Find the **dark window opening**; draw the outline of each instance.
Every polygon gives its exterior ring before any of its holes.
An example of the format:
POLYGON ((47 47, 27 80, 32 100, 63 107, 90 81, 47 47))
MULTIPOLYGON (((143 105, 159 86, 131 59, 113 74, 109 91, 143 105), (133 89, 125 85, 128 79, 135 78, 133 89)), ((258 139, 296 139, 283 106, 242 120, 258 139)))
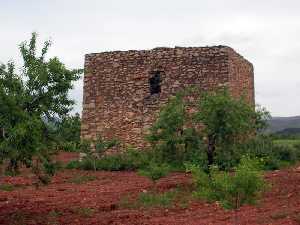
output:
POLYGON ((162 71, 156 71, 152 73, 152 76, 149 80, 150 88, 150 93, 151 95, 160 93, 161 91, 161 84, 160 86, 161 80, 161 75, 162 71))

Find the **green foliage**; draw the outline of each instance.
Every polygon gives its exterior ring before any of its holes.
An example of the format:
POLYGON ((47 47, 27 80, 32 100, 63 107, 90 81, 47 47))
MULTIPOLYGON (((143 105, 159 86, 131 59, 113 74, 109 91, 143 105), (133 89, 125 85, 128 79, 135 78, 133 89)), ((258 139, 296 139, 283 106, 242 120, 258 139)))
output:
POLYGON ((74 116, 70 115, 65 116, 61 121, 57 121, 55 124, 53 135, 54 135, 58 146, 56 147, 60 150, 71 152, 78 151, 80 147, 80 137, 81 121, 80 117, 78 113, 77 112, 74 116))
POLYGON ((171 207, 176 204, 180 205, 179 206, 184 208, 188 206, 189 202, 191 199, 191 192, 187 192, 187 191, 180 188, 176 188, 162 193, 150 192, 146 191, 139 193, 139 194, 136 199, 128 195, 124 196, 122 196, 120 200, 119 205, 121 208, 151 208, 155 207, 162 208, 167 208, 171 207))
POLYGON ((195 115, 195 122, 204 127, 201 133, 206 140, 207 146, 207 152, 208 164, 211 165, 215 163, 215 159, 214 159, 217 149, 228 148, 228 147, 239 143, 243 143, 257 131, 266 127, 268 118, 270 117, 269 113, 262 109, 255 111, 254 107, 245 101, 242 97, 238 99, 231 97, 227 89, 221 89, 215 92, 207 92, 202 95, 198 103, 198 110, 195 115))
POLYGON ((298 147, 299 149, 300 143, 300 139, 277 139, 273 140, 274 144, 277 145, 281 145, 281 146, 283 145, 297 148, 298 147))
POLYGON ((92 217, 95 211, 93 208, 85 207, 81 207, 73 209, 74 213, 78 214, 81 217, 87 218, 92 217))
POLYGON ((77 160, 73 160, 69 162, 68 163, 65 167, 67 169, 79 169, 81 165, 81 162, 77 160))
POLYGON ((243 157, 240 163, 237 167, 234 174, 229 173, 220 171, 216 168, 211 168, 211 173, 209 175, 202 171, 196 166, 188 166, 187 169, 188 171, 192 172, 193 178, 197 189, 194 196, 205 199, 209 201, 219 201, 225 209, 237 209, 245 204, 255 204, 261 193, 265 190, 266 186, 262 175, 260 162, 257 160, 251 159, 248 157, 243 157))
POLYGON ((183 162, 188 161, 196 161, 201 162, 205 160, 202 149, 203 149, 203 144, 196 129, 192 126, 187 110, 187 106, 184 100, 184 93, 178 93, 176 96, 172 97, 169 101, 161 110, 158 118, 151 128, 149 134, 145 137, 150 143, 155 153, 154 160, 159 163, 167 163, 175 167, 183 167, 183 162))
POLYGON ((76 176, 71 178, 70 181, 71 183, 80 184, 86 183, 92 181, 96 180, 97 178, 96 176, 86 175, 78 175, 76 176))
POLYGON ((14 190, 15 189, 13 185, 7 184, 2 184, 0 185, 0 189, 1 191, 5 191, 9 192, 14 190))
POLYGON ((150 134, 146 137, 156 151, 159 152, 158 156, 160 157, 158 160, 169 162, 174 162, 180 159, 181 152, 184 148, 183 137, 183 127, 185 123, 185 117, 186 115, 185 106, 181 95, 177 95, 170 100, 161 110, 159 116, 157 120, 150 129, 150 134))
POLYGON ((99 158, 98 157, 95 161, 86 157, 81 162, 77 161, 72 161, 67 164, 66 169, 77 169, 90 170, 94 170, 94 161, 95 165, 96 170, 116 171, 127 170, 134 170, 146 167, 149 163, 153 156, 151 152, 145 151, 140 151, 130 148, 126 152, 109 155, 105 155, 99 158))
POLYGON ((61 63, 57 57, 47 59, 46 54, 50 45, 49 41, 45 42, 40 55, 37 54, 37 46, 36 41, 37 36, 34 32, 29 42, 24 42, 19 46, 23 61, 23 66, 19 74, 16 73, 14 63, 10 62, 6 65, 0 65, 0 126, 1 130, 0 147, 0 161, 8 159, 10 163, 8 169, 17 171, 20 163, 24 163, 27 166, 31 166, 33 156, 37 156, 46 149, 50 149, 54 146, 51 134, 51 126, 49 126, 49 121, 53 121, 55 117, 60 119, 66 116, 71 109, 74 102, 68 98, 68 93, 72 86, 72 82, 78 80, 81 70, 68 70, 63 63, 61 63))
POLYGON ((264 135, 258 135, 242 145, 236 146, 239 155, 246 154, 250 155, 251 157, 255 157, 260 159, 263 161, 265 170, 273 170, 278 169, 284 166, 291 165, 300 160, 300 148, 298 149, 296 145, 294 146, 287 144, 280 143, 280 144, 273 141, 272 137, 264 135))
POLYGON ((137 202, 138 206, 146 208, 155 207, 159 207, 166 208, 171 206, 175 198, 177 193, 174 191, 167 191, 169 192, 159 193, 153 193, 149 192, 143 193, 143 192, 139 194, 137 202))
POLYGON ((109 155, 105 156, 98 160, 97 161, 96 166, 97 164, 97 170, 117 171, 126 170, 134 170, 146 167, 149 163, 150 158, 151 160, 151 156, 149 152, 145 151, 145 152, 132 149, 128 149, 126 152, 113 155, 109 155))
POLYGON ((43 162, 43 168, 46 174, 51 175, 49 176, 54 176, 57 171, 62 169, 63 167, 61 163, 62 162, 55 162, 47 160, 43 162))
POLYGON ((92 166, 95 172, 97 169, 97 160, 103 158, 103 154, 108 150, 118 145, 120 143, 116 140, 105 140, 100 136, 98 136, 96 140, 97 141, 82 140, 80 146, 81 152, 85 153, 86 155, 84 158, 83 163, 85 169, 89 169, 90 162, 91 164, 92 162, 92 166), (94 150, 92 146, 96 147, 94 148, 94 150))
POLYGON ((200 95, 198 90, 186 91, 178 94, 169 101, 161 110, 157 120, 150 129, 150 133, 146 138, 150 143, 155 152, 155 162, 166 163, 176 167, 183 166, 184 162, 192 162, 200 164, 203 169, 208 171, 208 166, 217 163, 225 163, 220 167, 225 168, 232 167, 238 163, 240 156, 236 155, 237 148, 231 146, 233 146, 244 143, 259 130, 264 128, 269 115, 264 109, 260 109, 256 110, 242 98, 238 99, 231 97, 229 93, 226 89, 221 89, 215 92, 206 92, 200 95), (190 101, 188 97, 192 95, 196 100, 190 101), (229 160, 234 157, 233 161, 229 160))
POLYGON ((154 183, 161 178, 167 176, 170 171, 170 167, 166 164, 158 164, 154 162, 151 162, 147 167, 139 170, 138 173, 139 175, 144 176, 152 180, 154 183))

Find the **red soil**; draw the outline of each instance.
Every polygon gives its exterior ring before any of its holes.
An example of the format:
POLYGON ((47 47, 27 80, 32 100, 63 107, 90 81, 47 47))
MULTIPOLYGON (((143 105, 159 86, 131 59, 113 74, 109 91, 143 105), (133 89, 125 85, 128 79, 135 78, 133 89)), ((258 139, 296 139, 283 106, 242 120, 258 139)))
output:
MULTIPOLYGON (((69 225, 100 224, 126 224, 130 225, 151 224, 171 225, 182 224, 186 225, 233 224, 234 212, 223 210, 217 203, 209 204, 198 201, 192 201, 186 209, 175 205, 167 209, 154 208, 150 209, 127 209, 119 207, 120 198, 129 194, 135 195, 151 187, 151 182, 133 172, 89 172, 73 170, 65 170, 57 174, 49 185, 36 190, 32 184, 33 178, 29 174, 18 177, 6 177, 1 183, 9 183, 17 187, 12 192, 0 191, 0 224, 14 224, 18 225, 25 224, 65 224, 69 225), (88 175, 97 176, 96 180, 80 184, 70 182, 73 176, 88 175)), ((266 179, 272 186, 264 196, 259 204, 255 206, 243 206, 238 212, 239 224, 276 224, 281 225, 300 224, 300 167, 297 167, 266 173, 266 179)), ((179 184, 186 184, 190 182, 190 175, 182 173, 175 173, 160 180, 157 185, 160 190, 167 190, 179 184)), ((61 159, 70 159, 76 156, 66 153, 61 159)))

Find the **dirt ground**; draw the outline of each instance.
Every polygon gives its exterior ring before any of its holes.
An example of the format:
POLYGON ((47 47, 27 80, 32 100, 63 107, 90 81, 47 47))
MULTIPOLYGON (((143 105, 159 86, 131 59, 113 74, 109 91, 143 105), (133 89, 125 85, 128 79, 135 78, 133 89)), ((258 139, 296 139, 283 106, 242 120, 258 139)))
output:
MULTIPOLYGON (((179 224, 188 225, 233 224, 234 212, 223 210, 217 203, 211 204, 194 200, 183 208, 176 204, 168 208, 156 208, 146 209, 138 208, 132 209, 120 207, 120 199, 129 194, 135 195, 151 188, 151 182, 145 178, 138 175, 134 172, 90 172, 74 170, 66 170, 58 173, 49 185, 41 187, 37 190, 32 184, 33 178, 29 173, 18 177, 7 177, 1 180, 1 184, 11 184, 15 188, 11 191, 0 190, 0 225, 12 224, 19 225, 39 224, 43 225, 50 224, 82 225, 89 224, 140 225, 144 224, 155 225, 175 225, 179 224), (84 176, 94 178, 88 181, 80 183, 76 178, 84 176)), ((276 224, 281 225, 300 224, 300 165, 292 168, 266 173, 265 178, 272 186, 257 206, 244 206, 238 211, 239 224, 276 224)), ((180 185, 190 184, 191 179, 189 174, 179 173, 174 173, 160 180, 157 185, 160 191, 165 191, 180 185)), ((58 158, 65 162, 75 157, 75 154, 63 154, 58 158)))

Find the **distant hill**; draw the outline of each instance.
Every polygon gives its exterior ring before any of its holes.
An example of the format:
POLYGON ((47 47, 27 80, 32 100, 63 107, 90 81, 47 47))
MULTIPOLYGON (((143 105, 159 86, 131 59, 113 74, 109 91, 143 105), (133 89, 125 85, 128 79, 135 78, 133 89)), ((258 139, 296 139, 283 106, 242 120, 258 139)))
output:
POLYGON ((282 130, 276 132, 277 135, 285 136, 290 135, 300 135, 300 128, 286 128, 282 130))
POLYGON ((284 130, 291 131, 291 127, 293 131, 295 131, 299 130, 294 128, 299 128, 300 130, 300 116, 295 116, 293 117, 272 117, 272 118, 269 122, 269 127, 267 130, 268 133, 271 133, 284 132, 284 130))

